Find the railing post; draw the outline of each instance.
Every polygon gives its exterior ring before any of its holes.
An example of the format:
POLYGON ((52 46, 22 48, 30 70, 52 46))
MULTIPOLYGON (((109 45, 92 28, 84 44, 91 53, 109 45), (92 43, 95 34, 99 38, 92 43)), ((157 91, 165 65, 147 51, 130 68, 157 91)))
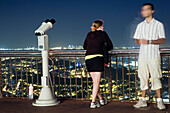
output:
POLYGON ((168 85, 169 97, 169 104, 170 102, 170 56, 168 56, 168 85))
POLYGON ((2 81, 3 82, 2 78, 3 79, 2 75, 2 71, 1 58, 0 59, 0 98, 3 98, 2 89, 2 83, 3 85, 2 81))

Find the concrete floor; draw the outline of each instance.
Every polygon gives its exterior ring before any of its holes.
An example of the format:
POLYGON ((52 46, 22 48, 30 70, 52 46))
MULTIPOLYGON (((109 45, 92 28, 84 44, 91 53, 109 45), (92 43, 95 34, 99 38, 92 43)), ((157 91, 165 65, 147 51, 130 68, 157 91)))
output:
POLYGON ((161 111, 156 108, 156 104, 149 104, 149 106, 144 108, 138 109, 133 108, 132 105, 136 103, 124 102, 111 102, 106 105, 99 108, 94 109, 90 109, 89 106, 90 105, 90 101, 74 100, 64 100, 58 99, 60 102, 60 104, 55 106, 45 107, 38 107, 32 106, 32 102, 36 100, 20 99, 3 98, 1 99, 0 100, 0 113, 170 113, 170 105, 166 105, 167 109, 162 111, 161 111))

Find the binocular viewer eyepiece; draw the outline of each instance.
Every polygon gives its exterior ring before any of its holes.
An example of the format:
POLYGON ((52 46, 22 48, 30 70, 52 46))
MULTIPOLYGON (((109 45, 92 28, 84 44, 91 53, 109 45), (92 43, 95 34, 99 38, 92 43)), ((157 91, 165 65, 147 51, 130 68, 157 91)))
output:
POLYGON ((35 35, 40 36, 45 34, 45 32, 51 28, 52 28, 56 21, 53 19, 49 20, 48 18, 47 20, 43 22, 39 28, 35 31, 35 35))

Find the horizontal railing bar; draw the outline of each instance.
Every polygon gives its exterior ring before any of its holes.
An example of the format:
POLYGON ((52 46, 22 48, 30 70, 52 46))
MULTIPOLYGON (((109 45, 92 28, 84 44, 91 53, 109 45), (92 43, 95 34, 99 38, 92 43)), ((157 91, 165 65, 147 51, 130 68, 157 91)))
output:
MULTIPOLYGON (((29 51, 31 50, 27 51, 17 51, 13 50, 15 51, 0 51, 0 57, 41 57, 41 51, 29 51)), ((84 57, 85 56, 85 52, 87 51, 84 50, 50 50, 49 52, 49 56, 52 57, 60 57, 58 56, 62 57, 75 56, 82 57, 80 56, 84 57)), ((133 49, 131 50, 113 50, 109 51, 109 54, 115 56, 131 56, 138 55, 139 51, 139 49, 133 49)), ((160 50, 161 55, 169 55, 170 53, 170 49, 166 49, 162 48, 160 50)))

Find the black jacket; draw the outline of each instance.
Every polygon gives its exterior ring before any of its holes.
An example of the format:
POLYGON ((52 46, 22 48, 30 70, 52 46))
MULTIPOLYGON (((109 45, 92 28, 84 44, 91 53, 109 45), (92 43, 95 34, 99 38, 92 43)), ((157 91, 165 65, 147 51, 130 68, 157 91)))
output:
POLYGON ((83 47, 86 51, 87 49, 85 56, 87 55, 98 54, 103 54, 103 46, 104 42, 103 37, 103 33, 104 33, 107 43, 108 48, 106 49, 110 50, 113 49, 113 45, 109 37, 105 31, 97 30, 99 31, 95 30, 97 31, 90 31, 87 35, 83 45, 83 47))

